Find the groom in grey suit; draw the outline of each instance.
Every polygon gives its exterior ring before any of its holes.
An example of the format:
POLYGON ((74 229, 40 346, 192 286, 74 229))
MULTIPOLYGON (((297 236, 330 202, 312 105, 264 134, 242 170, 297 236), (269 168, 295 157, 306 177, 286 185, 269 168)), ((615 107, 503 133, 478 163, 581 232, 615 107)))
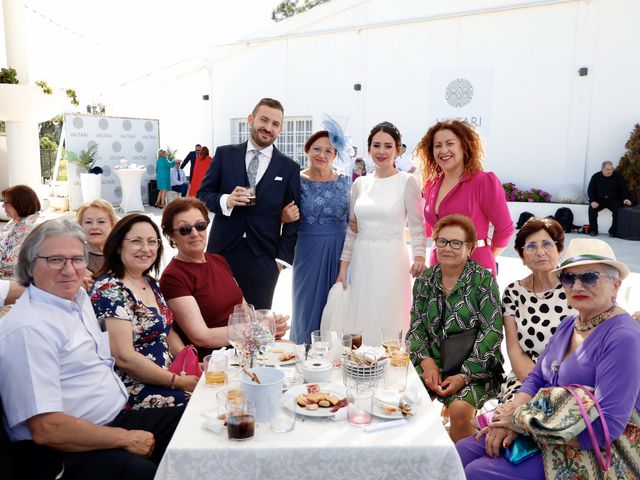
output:
POLYGON ((281 210, 292 201, 299 205, 300 189, 300 167, 295 161, 278 151, 273 144, 282 130, 284 111, 280 101, 268 98, 261 99, 248 117, 250 129, 250 140, 241 144, 218 147, 197 195, 215 215, 206 252, 222 254, 229 264, 247 302, 252 304, 258 309, 271 307, 275 288, 281 268, 292 265, 299 221, 281 225, 281 210), (255 205, 251 205, 249 186, 255 188, 255 205))

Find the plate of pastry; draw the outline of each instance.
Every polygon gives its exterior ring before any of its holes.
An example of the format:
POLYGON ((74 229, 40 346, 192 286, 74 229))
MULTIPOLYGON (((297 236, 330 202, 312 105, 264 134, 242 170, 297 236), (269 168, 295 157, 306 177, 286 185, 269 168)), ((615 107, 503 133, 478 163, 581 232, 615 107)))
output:
MULTIPOLYGON (((305 384, 292 387, 284 394, 289 397, 296 397, 296 413, 311 417, 329 417, 334 415, 342 404, 341 402, 345 397, 345 390, 343 386, 336 384, 305 384)), ((292 402, 286 402, 287 408, 292 408, 292 402)))

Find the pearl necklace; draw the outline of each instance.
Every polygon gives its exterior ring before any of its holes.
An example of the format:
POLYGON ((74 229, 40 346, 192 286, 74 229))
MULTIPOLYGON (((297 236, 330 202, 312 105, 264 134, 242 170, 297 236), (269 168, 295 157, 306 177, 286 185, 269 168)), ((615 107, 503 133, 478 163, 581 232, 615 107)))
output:
POLYGON ((583 321, 580 316, 577 317, 574 324, 574 329, 578 332, 585 332, 591 330, 596 327, 607 319, 615 309, 616 305, 614 304, 606 310, 596 315, 590 319, 583 321))

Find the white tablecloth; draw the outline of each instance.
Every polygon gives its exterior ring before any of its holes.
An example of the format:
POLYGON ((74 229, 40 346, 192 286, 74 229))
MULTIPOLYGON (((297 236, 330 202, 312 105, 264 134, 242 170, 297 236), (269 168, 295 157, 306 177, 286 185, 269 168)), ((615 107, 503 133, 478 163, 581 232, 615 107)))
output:
MULTIPOLYGON (((257 425, 254 439, 243 442, 228 441, 226 430, 218 435, 202 428, 201 412, 216 410, 216 393, 221 387, 206 386, 202 377, 158 468, 155 480, 224 479, 235 480, 364 480, 381 479, 404 480, 422 479, 465 480, 461 463, 454 446, 443 426, 440 415, 420 385, 421 400, 407 426, 369 434, 347 423, 298 415, 295 430, 284 434, 271 433, 269 423, 257 425)), ((416 388, 421 382, 411 366, 408 382, 416 388)), ((335 369, 333 381, 341 383, 342 377, 339 369, 335 369)))
POLYGON ((133 212, 135 211, 144 212, 144 208, 141 195, 141 184, 145 173, 145 169, 116 169, 115 171, 121 183, 122 197, 120 205, 121 210, 125 213, 133 212))

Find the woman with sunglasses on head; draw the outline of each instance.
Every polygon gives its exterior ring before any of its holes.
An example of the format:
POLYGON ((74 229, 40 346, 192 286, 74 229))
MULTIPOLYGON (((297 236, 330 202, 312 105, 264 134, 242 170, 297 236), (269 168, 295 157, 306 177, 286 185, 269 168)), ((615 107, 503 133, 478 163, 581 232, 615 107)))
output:
POLYGON ((451 423, 449 433, 454 442, 469 435, 475 431, 471 423, 477 409, 481 408, 487 400, 497 395, 500 388, 503 357, 501 353, 502 331, 502 321, 499 290, 496 280, 489 271, 470 258, 477 241, 476 233, 471 219, 463 215, 453 214, 440 219, 434 226, 433 238, 437 251, 438 263, 425 271, 414 283, 411 327, 407 336, 410 343, 410 353, 412 361, 432 397, 437 397, 448 409, 451 423), (447 343, 466 337, 464 345, 458 344, 449 349, 447 343))
MULTIPOLYGON (((168 238, 171 246, 177 248, 177 253, 164 270, 160 282, 160 287, 175 318, 174 328, 184 343, 195 344, 200 360, 210 353, 212 349, 228 345, 227 332, 227 321, 235 305, 243 303, 243 294, 235 280, 228 264, 222 255, 205 253, 206 241, 206 230, 209 223, 207 207, 202 201, 194 198, 181 198, 173 201, 164 210, 161 223, 163 234, 168 238)), ((276 315, 277 338, 281 338, 287 330, 287 316, 276 315)))
POLYGON ((185 346, 172 329, 173 317, 152 274, 158 275, 163 249, 159 229, 148 216, 141 214, 130 214, 118 221, 107 238, 104 248, 104 265, 96 274, 96 280, 89 293, 96 316, 105 325, 109 335, 111 351, 116 363, 116 370, 129 392, 128 407, 133 409, 178 406, 186 404, 198 381, 198 376, 178 376, 168 370, 173 357, 185 346))
POLYGON ((507 349, 512 369, 502 386, 499 398, 501 403, 511 400, 526 377, 530 372, 559 324, 567 315, 576 313, 567 302, 567 297, 553 270, 557 267, 564 244, 564 234, 562 226, 556 220, 531 218, 521 228, 515 238, 515 249, 525 265, 531 270, 531 275, 507 285, 502 298, 504 323, 507 349))
MULTIPOLYGON (((628 267, 617 260, 613 251, 607 243, 596 239, 573 239, 569 244, 564 260, 553 273, 557 274, 570 304, 577 312, 562 321, 533 368, 512 400, 497 409, 489 426, 484 428, 477 437, 471 436, 456 444, 468 480, 518 479, 524 480, 545 478, 542 455, 538 452, 514 466, 501 456, 502 450, 510 445, 522 429, 514 424, 513 413, 521 406, 526 404, 543 388, 578 384, 594 388, 594 393, 607 424, 609 441, 613 442, 624 433, 634 409, 640 412, 640 324, 616 304, 616 297, 622 281, 629 273, 628 267)), ((578 473, 578 461, 594 448, 588 428, 567 441, 562 468, 564 478, 597 478, 578 473)), ((626 470, 634 466, 620 464, 621 456, 614 455, 610 469, 620 478, 638 478, 639 471, 626 470)), ((596 442, 603 449, 606 443, 601 418, 596 418, 592 423, 596 442)), ((549 415, 554 413, 552 403, 545 403, 549 415)))

